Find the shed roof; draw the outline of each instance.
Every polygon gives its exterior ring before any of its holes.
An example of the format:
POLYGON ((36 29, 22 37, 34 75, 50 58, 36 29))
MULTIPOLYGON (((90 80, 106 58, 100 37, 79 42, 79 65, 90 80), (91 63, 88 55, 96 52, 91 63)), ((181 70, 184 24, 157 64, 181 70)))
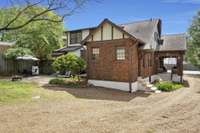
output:
POLYGON ((187 49, 186 42, 186 35, 184 34, 174 34, 170 35, 164 35, 160 38, 164 41, 163 42, 161 45, 160 44, 157 50, 160 51, 185 51, 187 49))
POLYGON ((67 52, 71 52, 76 50, 82 48, 82 46, 74 46, 66 47, 66 46, 60 49, 55 50, 54 52, 61 52, 59 53, 67 52))
POLYGON ((52 52, 52 56, 55 57, 60 56, 66 53, 75 51, 79 49, 83 48, 83 46, 71 46, 69 47, 65 46, 65 47, 58 49, 52 52))

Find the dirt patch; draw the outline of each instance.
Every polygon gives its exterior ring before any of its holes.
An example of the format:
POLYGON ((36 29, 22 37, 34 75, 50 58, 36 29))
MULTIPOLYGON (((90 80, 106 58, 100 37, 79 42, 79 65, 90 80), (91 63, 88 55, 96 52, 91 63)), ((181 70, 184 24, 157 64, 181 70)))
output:
POLYGON ((42 133, 47 132, 63 133, 67 132, 80 133, 92 133, 96 132, 103 133, 113 132, 128 133, 132 132, 157 133, 164 133, 162 132, 171 133, 189 133, 187 132, 196 133, 200 132, 200 89, 199 84, 200 80, 199 78, 186 76, 184 78, 188 80, 189 86, 171 93, 152 94, 145 94, 141 92, 130 94, 130 93, 106 89, 100 88, 86 88, 82 89, 77 88, 75 89, 71 88, 66 89, 57 87, 49 88, 47 89, 58 91, 62 91, 63 93, 67 93, 76 97, 75 99, 68 99, 60 101, 50 102, 34 102, 30 104, 4 105, 0 107, 0 131, 5 133, 22 132, 42 133))

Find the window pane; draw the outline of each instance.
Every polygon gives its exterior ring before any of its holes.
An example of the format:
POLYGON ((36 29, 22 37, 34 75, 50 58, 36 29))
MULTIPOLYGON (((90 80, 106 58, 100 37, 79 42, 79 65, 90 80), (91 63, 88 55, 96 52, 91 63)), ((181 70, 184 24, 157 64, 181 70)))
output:
POLYGON ((117 48, 116 52, 117 58, 117 60, 125 60, 125 49, 123 48, 117 48))
POLYGON ((92 51, 92 59, 94 60, 98 60, 99 56, 99 48, 93 48, 92 51))
POLYGON ((76 43, 80 43, 82 39, 82 32, 81 31, 77 31, 75 32, 71 32, 70 35, 70 43, 72 44, 76 43))

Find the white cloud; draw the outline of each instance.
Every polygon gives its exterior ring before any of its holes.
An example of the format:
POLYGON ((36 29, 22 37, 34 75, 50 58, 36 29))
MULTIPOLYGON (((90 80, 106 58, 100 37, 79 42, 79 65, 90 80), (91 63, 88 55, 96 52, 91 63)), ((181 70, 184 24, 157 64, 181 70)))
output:
POLYGON ((165 3, 173 3, 186 4, 200 4, 200 0, 161 0, 165 3))

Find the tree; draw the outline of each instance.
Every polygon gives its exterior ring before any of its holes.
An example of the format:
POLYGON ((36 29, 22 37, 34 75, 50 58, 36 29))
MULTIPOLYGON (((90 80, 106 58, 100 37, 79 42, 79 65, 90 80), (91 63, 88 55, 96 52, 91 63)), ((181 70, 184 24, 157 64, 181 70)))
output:
POLYGON ((86 64, 84 60, 82 58, 78 57, 73 53, 68 53, 68 54, 60 56, 61 57, 56 58, 56 60, 52 63, 54 64, 52 64, 55 71, 63 72, 67 71, 71 71, 73 74, 77 75, 79 80, 80 80, 80 77, 79 76, 82 71, 85 70, 86 66, 86 64))
MULTIPOLYGON (((85 3, 89 0, 5 0, 3 1, 8 4, 6 6, 4 9, 6 10, 11 8, 15 9, 16 14, 8 14, 7 18, 6 19, 6 23, 0 23, 0 33, 7 31, 20 29, 33 22, 40 21, 48 21, 56 23, 61 22, 68 16, 72 14, 78 9, 85 3), (47 17, 45 16, 50 12, 55 12, 59 17, 59 19, 55 19, 47 17), (30 12, 29 11, 38 6, 45 7, 41 11, 30 14, 30 12), (19 21, 22 16, 26 16, 27 17, 26 21, 21 22, 23 23, 18 23, 17 25, 13 24, 17 21, 19 21)), ((5 18, 4 14, 0 13, 0 19, 5 18)))
POLYGON ((33 55, 33 54, 29 49, 23 48, 11 48, 7 50, 5 54, 6 58, 9 59, 15 60, 17 57, 22 56, 29 55, 33 55))
MULTIPOLYGON (((51 55, 52 51, 63 46, 63 40, 62 38, 64 30, 63 22, 55 23, 48 21, 36 21, 38 22, 33 22, 26 26, 20 29, 16 30, 6 31, 8 32, 3 33, 1 40, 4 41, 16 41, 16 43, 15 47, 21 47, 29 49, 33 52, 35 56, 41 60, 45 60, 51 58, 51 55)), ((5 17, 8 18, 9 14, 15 14, 17 13, 15 8, 10 8, 12 9, 4 9, 0 10, 0 14, 4 14, 5 17)), ((26 15, 31 14, 29 15, 36 14, 46 9, 40 7, 36 7, 29 9, 29 13, 26 15)), ((54 19, 59 19, 59 15, 58 17, 54 12, 49 12, 44 15, 43 16, 47 18, 54 19)), ((18 20, 13 23, 13 25, 19 25, 19 23, 23 23, 23 22, 27 21, 27 16, 21 16, 18 20)), ((0 20, 0 23, 8 23, 5 18, 0 20)))
POLYGON ((186 56, 187 61, 188 61, 193 64, 200 67, 200 12, 199 10, 197 14, 194 18, 192 22, 192 24, 189 29, 189 33, 188 31, 189 35, 188 43, 187 58, 186 56))

